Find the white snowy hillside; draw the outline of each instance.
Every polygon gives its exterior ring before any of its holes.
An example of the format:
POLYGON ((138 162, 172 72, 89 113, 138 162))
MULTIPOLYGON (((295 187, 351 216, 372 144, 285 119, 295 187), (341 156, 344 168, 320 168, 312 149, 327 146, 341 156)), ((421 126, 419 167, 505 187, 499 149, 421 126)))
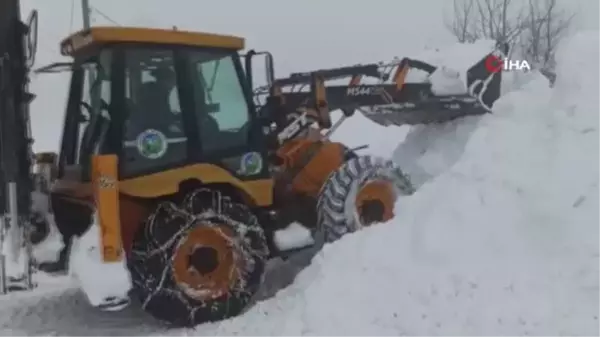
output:
MULTIPOLYGON (((260 302, 239 317, 186 330, 166 330, 134 306, 120 313, 102 312, 88 307, 83 296, 64 279, 52 281, 29 293, 14 293, 0 299, 0 335, 388 335, 598 335, 599 200, 598 195, 599 39, 597 31, 575 35, 562 45, 558 57, 558 80, 552 89, 540 74, 522 88, 508 93, 495 103, 494 114, 460 120, 439 130, 471 130, 470 136, 456 163, 425 184, 412 196, 398 201, 395 220, 347 236, 324 248, 290 286, 278 292, 275 297, 260 302)), ((353 146, 371 144, 367 152, 390 156, 406 134, 404 128, 383 128, 355 115, 335 137, 353 146)), ((438 167, 447 152, 455 152, 455 136, 430 148, 434 152, 424 164, 438 167)))

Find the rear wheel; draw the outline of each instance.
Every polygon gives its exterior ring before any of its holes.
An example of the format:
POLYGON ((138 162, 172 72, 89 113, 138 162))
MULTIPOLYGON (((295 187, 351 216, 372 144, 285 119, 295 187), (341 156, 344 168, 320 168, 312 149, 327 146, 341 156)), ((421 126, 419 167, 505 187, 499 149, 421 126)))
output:
POLYGON ((144 309, 158 319, 179 326, 191 326, 206 322, 219 320, 238 315, 247 305, 260 286, 268 254, 265 236, 256 218, 245 205, 239 204, 213 190, 203 189, 192 192, 180 206, 169 202, 160 204, 135 239, 129 261, 129 265, 135 290, 140 298, 144 309))
POLYGON ((415 192, 409 180, 403 173, 391 160, 370 156, 356 156, 345 163, 337 170, 331 174, 320 193, 317 204, 318 220, 318 228, 317 233, 320 239, 325 242, 331 242, 340 238, 345 234, 357 231, 366 226, 387 221, 394 217, 394 207, 398 196, 411 194, 415 192))

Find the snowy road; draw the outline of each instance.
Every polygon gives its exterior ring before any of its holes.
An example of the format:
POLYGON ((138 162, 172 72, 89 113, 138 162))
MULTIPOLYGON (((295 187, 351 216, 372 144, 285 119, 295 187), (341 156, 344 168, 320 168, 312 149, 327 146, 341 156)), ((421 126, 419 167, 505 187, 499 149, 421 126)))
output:
MULTIPOLYGON (((350 235, 323 249, 293 283, 274 297, 258 303, 244 314, 228 321, 200 326, 195 329, 167 331, 133 306, 120 313, 104 313, 88 307, 83 296, 70 287, 65 280, 55 280, 31 293, 13 294, 0 300, 0 334, 101 335, 373 335, 598 335, 598 234, 598 114, 598 33, 576 35, 558 54, 558 79, 553 89, 540 75, 530 74, 528 81, 498 100, 493 115, 468 119, 427 132, 430 145, 416 165, 435 178, 421 188, 414 196, 399 201, 394 221, 350 235)), ((369 126, 364 118, 356 116, 335 137, 350 142, 370 142, 372 152, 389 156, 395 148, 389 144, 404 139, 407 130, 369 126), (368 139, 352 138, 358 128, 368 139)), ((292 279, 295 270, 273 269, 287 280, 271 276, 269 285, 265 297, 292 279)), ((396 159, 402 163, 410 151, 396 151, 396 159)), ((405 139, 419 139, 414 133, 405 139)))
MULTIPOLYGON (((118 313, 105 312, 91 307, 87 301, 84 294, 78 290, 73 280, 68 277, 51 278, 40 276, 38 280, 42 286, 34 291, 26 293, 13 293, 4 297, 0 297, 0 335, 21 335, 96 336, 100 335, 115 336, 127 335, 132 336, 164 335, 174 332, 147 315, 136 302, 118 313)), ((296 257, 290 262, 284 262, 279 259, 272 260, 268 268, 263 287, 257 296, 257 301, 272 297, 277 291, 291 283, 299 271, 309 262, 313 252, 308 251, 301 256, 296 257)), ((220 324, 214 324, 201 327, 200 331, 202 335, 209 334, 218 328, 220 324)))
MULTIPOLYGON (((117 315, 107 312, 102 312, 89 306, 83 294, 76 289, 67 285, 52 284, 44 286, 48 289, 40 289, 27 294, 12 294, 5 298, 0 299, 1 335, 85 335, 146 335, 155 333, 159 334, 164 328, 154 324, 137 306, 131 306, 117 315)), ((60 280, 65 283, 71 283, 67 278, 60 280)))

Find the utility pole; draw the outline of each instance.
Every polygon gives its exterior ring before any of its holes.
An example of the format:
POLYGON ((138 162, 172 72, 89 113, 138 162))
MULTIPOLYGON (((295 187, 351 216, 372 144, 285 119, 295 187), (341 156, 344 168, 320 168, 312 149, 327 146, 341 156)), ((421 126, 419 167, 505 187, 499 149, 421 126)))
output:
MULTIPOLYGON (((90 15, 91 9, 89 4, 89 0, 81 0, 82 13, 83 25, 84 30, 85 30, 89 29, 91 25, 90 20, 90 15)), ((87 70, 88 76, 88 93, 90 96, 90 103, 92 103, 91 100, 93 99, 91 90, 94 82, 94 77, 95 75, 93 69, 91 69, 91 68, 87 70)))
POLYGON ((89 0, 82 0, 81 4, 82 8, 83 28, 85 29, 89 29, 90 27, 90 14, 91 10, 90 9, 89 0))

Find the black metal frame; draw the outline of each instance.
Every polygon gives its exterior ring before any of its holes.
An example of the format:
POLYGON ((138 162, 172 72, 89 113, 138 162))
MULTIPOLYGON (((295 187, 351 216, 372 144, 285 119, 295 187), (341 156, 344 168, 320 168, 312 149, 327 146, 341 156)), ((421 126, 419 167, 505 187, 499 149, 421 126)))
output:
POLYGON ((7 210, 6 197, 6 182, 14 182, 17 186, 17 190, 19 214, 29 214, 31 202, 30 193, 33 186, 31 173, 32 161, 31 145, 32 141, 29 134, 30 123, 29 116, 29 104, 35 96, 28 92, 27 88, 29 83, 29 65, 35 58, 31 55, 26 55, 27 48, 32 49, 29 53, 35 53, 35 48, 28 39, 29 27, 21 21, 19 0, 7 0, 0 2, 0 158, 0 209, 3 213, 7 210))

